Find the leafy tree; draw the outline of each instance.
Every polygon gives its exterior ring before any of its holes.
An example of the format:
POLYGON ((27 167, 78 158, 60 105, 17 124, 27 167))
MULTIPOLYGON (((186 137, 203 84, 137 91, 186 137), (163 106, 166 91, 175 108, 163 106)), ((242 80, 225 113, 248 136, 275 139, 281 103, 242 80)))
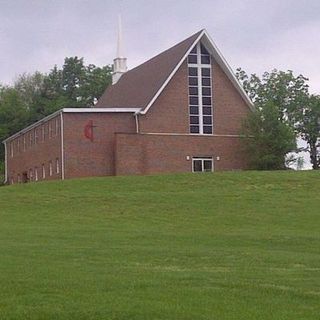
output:
MULTIPOLYGON (((0 137, 1 141, 18 131, 22 128, 28 124, 28 119, 29 115, 24 103, 19 93, 16 89, 8 87, 0 87, 0 137)), ((0 160, 4 159, 4 147, 1 142, 0 149, 0 160)))
MULTIPOLYGON (((250 121, 246 123, 245 128, 246 133, 249 134, 251 129, 251 135, 256 134, 255 138, 250 139, 250 144, 258 144, 258 140, 262 141, 271 135, 267 134, 261 121, 268 119, 276 126, 276 120, 265 115, 269 110, 271 103, 278 111, 278 119, 281 123, 294 129, 297 137, 301 137, 308 145, 307 149, 300 148, 299 151, 305 150, 309 152, 313 169, 320 169, 320 95, 310 95, 308 91, 307 78, 301 75, 295 76, 291 70, 286 72, 274 70, 270 73, 266 72, 262 75, 261 79, 255 74, 249 76, 242 70, 238 68, 237 73, 238 78, 242 83, 244 88, 254 102, 257 110, 252 117, 256 117, 257 124, 250 121), (260 125, 261 132, 257 134, 257 125, 260 125)), ((283 138, 289 133, 283 129, 274 137, 273 146, 282 145, 284 152, 290 144, 290 136, 292 133, 288 136, 288 145, 283 144, 283 138)), ((260 159, 263 159, 263 155, 267 155, 271 150, 266 143, 264 149, 260 144, 260 159)), ((257 165, 257 158, 253 162, 257 165)))
POLYGON ((249 76, 239 67, 236 74, 246 91, 256 106, 260 106, 270 102, 277 106, 279 111, 279 120, 283 122, 291 121, 290 115, 292 115, 293 111, 303 105, 308 94, 308 87, 307 82, 309 80, 302 75, 295 76, 291 70, 286 71, 286 72, 275 69, 270 72, 264 72, 260 79, 255 73, 249 76))
MULTIPOLYGON (((23 74, 19 76, 12 87, 4 87, 0 85, 0 142, 4 139, 28 125, 35 122, 48 115, 62 108, 69 107, 91 107, 102 94, 108 85, 111 84, 111 76, 112 68, 108 65, 101 67, 97 67, 93 64, 85 65, 83 58, 73 57, 66 57, 61 70, 55 65, 47 75, 37 72, 30 74, 23 74)), ((4 149, 1 143, 0 150, 0 170, 4 155, 4 149)))
POLYGON ((249 115, 243 125, 243 130, 244 134, 247 138, 247 152, 249 156, 251 167, 258 170, 274 170, 285 169, 288 163, 286 159, 287 154, 296 148, 296 141, 294 132, 291 127, 279 120, 279 108, 272 102, 266 102, 249 115))
POLYGON ((294 126, 296 130, 302 139, 306 141, 308 146, 307 150, 310 155, 310 159, 313 169, 317 170, 320 169, 320 95, 310 95, 301 106, 297 108, 293 111, 291 116, 294 122, 294 126))
POLYGON ((251 161, 252 167, 256 169, 283 169, 288 162, 293 161, 292 156, 289 160, 285 157, 288 153, 296 149, 296 136, 293 127, 293 111, 303 105, 308 95, 308 86, 306 83, 307 79, 301 75, 296 77, 291 70, 286 72, 275 70, 270 72, 265 72, 260 79, 256 74, 249 76, 242 69, 238 69, 236 74, 246 91, 254 103, 255 107, 255 112, 251 115, 244 125, 244 134, 251 137, 248 141, 248 150, 251 161))

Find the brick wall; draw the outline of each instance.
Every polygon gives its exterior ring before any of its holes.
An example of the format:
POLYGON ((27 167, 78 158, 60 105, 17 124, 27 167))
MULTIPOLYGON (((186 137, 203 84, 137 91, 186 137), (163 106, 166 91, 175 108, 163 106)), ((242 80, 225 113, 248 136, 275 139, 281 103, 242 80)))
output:
POLYGON ((135 121, 133 113, 64 113, 64 139, 65 161, 65 178, 113 175, 115 170, 114 148, 114 132, 136 132, 135 121), (90 120, 93 124, 93 142, 84 136, 84 129, 90 120))
MULTIPOLYGON (((146 114, 139 116, 140 133, 189 133, 189 116, 188 93, 188 77, 187 62, 185 61, 178 70, 166 87, 146 114)), ((213 61, 212 66, 213 120, 213 128, 214 134, 227 134, 232 135, 239 134, 242 122, 250 110, 238 92, 218 64, 213 61)))
POLYGON ((39 181, 44 180, 61 179, 61 145, 60 122, 60 116, 56 116, 56 117, 38 125, 7 143, 8 178, 8 183, 17 183, 19 179, 21 180, 26 179, 30 181, 35 181, 37 175, 39 181), (43 176, 43 167, 44 165, 45 176, 43 176), (58 171, 56 165, 58 160, 58 171), (50 162, 51 164, 51 171, 50 168, 50 162))
POLYGON ((218 136, 172 135, 150 134, 128 134, 118 133, 116 136, 116 175, 139 174, 168 173, 181 172, 192 172, 192 157, 213 157, 214 161, 214 171, 233 170, 245 169, 247 166, 246 157, 243 148, 243 141, 238 137, 218 136))

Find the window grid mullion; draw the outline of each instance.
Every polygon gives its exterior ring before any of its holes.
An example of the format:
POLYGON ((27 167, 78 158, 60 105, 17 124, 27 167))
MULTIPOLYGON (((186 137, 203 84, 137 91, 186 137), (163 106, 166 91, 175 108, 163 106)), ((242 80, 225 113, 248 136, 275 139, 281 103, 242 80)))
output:
POLYGON ((201 53, 200 42, 198 42, 197 47, 197 62, 198 76, 198 95, 199 113, 199 134, 203 134, 203 114, 202 95, 202 88, 201 77, 202 79, 201 70, 201 53))

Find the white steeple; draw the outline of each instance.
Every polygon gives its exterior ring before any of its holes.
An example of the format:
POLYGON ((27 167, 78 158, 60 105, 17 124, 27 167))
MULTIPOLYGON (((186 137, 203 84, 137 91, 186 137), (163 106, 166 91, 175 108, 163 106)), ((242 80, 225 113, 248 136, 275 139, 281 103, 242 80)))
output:
POLYGON ((113 69, 112 80, 112 84, 114 84, 119 80, 123 73, 125 73, 127 70, 126 58, 124 57, 123 52, 122 32, 121 17, 122 16, 118 15, 118 29, 117 50, 117 56, 114 60, 113 69))

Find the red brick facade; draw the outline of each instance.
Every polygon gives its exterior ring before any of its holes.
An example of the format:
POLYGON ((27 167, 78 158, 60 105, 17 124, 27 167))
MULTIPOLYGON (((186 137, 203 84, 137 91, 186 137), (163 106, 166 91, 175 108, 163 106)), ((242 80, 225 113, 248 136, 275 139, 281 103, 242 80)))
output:
POLYGON ((8 183, 25 182, 29 181, 61 179, 61 124, 60 117, 58 116, 43 123, 40 123, 32 129, 20 134, 19 136, 7 143, 7 165, 8 183))
POLYGON ((115 151, 116 159, 115 175, 140 174, 152 174, 182 172, 192 172, 192 157, 212 157, 213 161, 214 171, 247 169, 246 159, 241 141, 238 137, 224 136, 169 135, 161 134, 122 134, 120 133, 116 135, 116 147, 115 151))
POLYGON ((193 167, 192 157, 212 157, 214 171, 247 169, 247 162, 242 140, 239 135, 242 121, 251 110, 241 91, 235 87, 234 79, 226 74, 226 70, 214 58, 211 64, 212 82, 213 135, 190 134, 189 113, 188 70, 187 60, 184 59, 175 73, 156 99, 150 109, 144 112, 133 110, 100 108, 77 110, 65 109, 6 140, 7 160, 7 183, 13 183, 34 180, 60 179, 95 176, 184 172, 191 172, 193 167), (92 135, 89 139, 86 135, 85 129, 89 124, 92 135))
POLYGON ((133 114, 129 113, 96 113, 92 114, 88 113, 66 113, 64 116, 64 130, 65 178, 113 175, 115 174, 114 143, 114 132, 120 132, 135 133, 135 120, 133 114), (92 119, 93 127, 93 141, 91 141, 84 136, 84 126, 92 119))

